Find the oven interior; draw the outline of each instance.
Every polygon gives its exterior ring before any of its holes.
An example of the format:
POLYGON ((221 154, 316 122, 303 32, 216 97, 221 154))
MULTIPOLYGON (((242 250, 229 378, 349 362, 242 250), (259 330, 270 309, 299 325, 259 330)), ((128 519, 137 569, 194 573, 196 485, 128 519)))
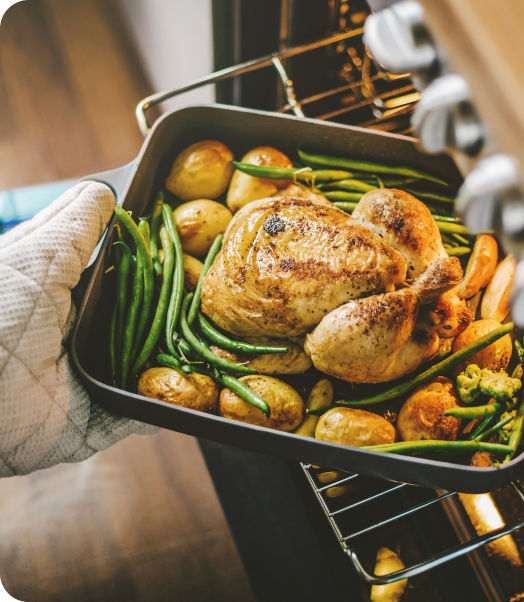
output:
MULTIPOLYGON (((518 479, 503 489, 488 494, 472 495, 430 490, 400 483, 384 482, 304 464, 296 465, 248 452, 239 453, 221 444, 202 441, 201 446, 259 599, 319 599, 351 587, 350 600, 369 600, 369 584, 386 584, 409 577, 403 600, 524 600, 524 519, 524 488, 518 479), (272 570, 269 584, 265 568, 268 554, 274 569, 280 558, 307 537, 314 537, 318 548, 311 566, 300 567, 304 579, 298 582, 272 570), (383 545, 400 554, 406 568, 389 575, 374 576, 375 553, 383 545), (306 578, 309 571, 315 571, 316 563, 324 564, 331 581, 320 590, 306 578), (248 507, 260 513, 260 532, 244 532, 242 517, 248 507), (305 503, 304 518, 289 508, 299 491, 295 508, 305 503), (307 533, 296 534, 299 525, 307 524, 307 533), (279 496, 271 497, 269 491, 279 490, 279 496)), ((217 1, 213 3, 215 30, 215 72, 174 91, 150 96, 137 106, 137 116, 142 132, 147 132, 156 105, 200 86, 215 85, 218 102, 305 116, 411 136, 410 117, 419 95, 408 74, 391 76, 375 64, 362 42, 363 24, 369 10, 364 0, 270 3, 246 10, 245 3, 217 1), (259 36, 240 36, 240 31, 252 30, 255 26, 268 29, 262 43, 259 36)))

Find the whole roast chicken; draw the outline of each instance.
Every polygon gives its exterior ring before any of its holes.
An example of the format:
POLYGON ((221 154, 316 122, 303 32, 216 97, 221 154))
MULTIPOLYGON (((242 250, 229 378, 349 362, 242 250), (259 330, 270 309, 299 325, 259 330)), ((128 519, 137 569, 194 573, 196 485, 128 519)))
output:
POLYGON ((204 279, 202 290, 202 311, 227 332, 240 337, 270 336, 284 339, 306 335, 304 348, 318 370, 350 382, 371 383, 385 382, 407 374, 438 353, 441 336, 454 336, 468 325, 471 318, 464 302, 439 304, 441 297, 460 282, 463 272, 457 258, 447 256, 436 224, 426 206, 414 197, 400 190, 378 189, 364 195, 351 216, 320 197, 302 198, 283 196, 250 202, 236 213, 225 234, 222 248, 204 279))

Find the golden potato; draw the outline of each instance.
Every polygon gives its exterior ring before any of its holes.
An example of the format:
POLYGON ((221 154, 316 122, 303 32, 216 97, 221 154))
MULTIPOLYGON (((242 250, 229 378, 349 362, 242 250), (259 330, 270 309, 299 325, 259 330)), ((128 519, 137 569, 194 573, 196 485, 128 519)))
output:
POLYGON ((184 264, 184 288, 188 291, 194 292, 199 278, 202 272, 204 266, 202 262, 196 258, 185 253, 183 254, 184 264))
POLYGON ((358 409, 343 407, 330 409, 320 417, 316 428, 315 437, 325 441, 358 447, 395 442, 396 432, 394 426, 384 418, 376 414, 358 409))
MULTIPOLYGON (((307 409, 315 409, 332 404, 333 394, 333 388, 331 382, 327 379, 321 379, 315 384, 310 393, 306 402, 307 409)), ((314 438, 315 436, 315 430, 320 416, 309 414, 304 417, 304 419, 295 431, 296 434, 314 438)), ((323 473, 321 473, 316 477, 320 480, 323 473)))
POLYGON ((300 346, 294 343, 277 339, 273 339, 265 338, 264 341, 257 339, 257 344, 277 346, 284 346, 288 348, 288 352, 279 354, 244 354, 237 352, 228 351, 215 346, 211 346, 212 351, 218 356, 233 363, 241 363, 263 374, 273 375, 276 374, 299 374, 308 370, 312 365, 312 361, 300 346))
POLYGON ((165 183, 167 189, 177 197, 184 201, 189 201, 201 198, 215 199, 222 195, 226 190, 233 174, 234 169, 231 163, 234 157, 229 148, 219 141, 211 140, 205 140, 193 144, 182 151, 176 158, 165 183))
POLYGON ((218 393, 218 388, 212 379, 204 375, 194 373, 187 375, 167 367, 153 367, 143 372, 140 376, 138 383, 138 394, 175 405, 205 412, 216 412, 218 393))
MULTIPOLYGON (((482 350, 478 352, 455 368, 453 374, 457 375, 465 369, 468 364, 476 364, 483 368, 487 368, 496 371, 506 370, 512 354, 512 343, 510 335, 507 334, 482 350)), ((482 336, 502 325, 498 322, 491 319, 482 319, 473 322, 454 340, 452 348, 453 353, 467 346, 482 336)))
POLYGON ((461 422, 459 418, 444 415, 445 411, 459 405, 453 382, 446 377, 440 376, 434 380, 419 387, 413 392, 403 405, 400 411, 397 423, 397 428, 404 441, 429 440, 456 440, 461 422))
POLYGON ((179 233, 182 246, 184 252, 191 255, 204 256, 208 251, 213 241, 217 235, 224 232, 232 218, 232 214, 224 205, 208 199, 200 199, 181 204, 174 212, 175 222, 179 233))
MULTIPOLYGON (((280 189, 288 185, 290 180, 279 180, 254 177, 237 170, 232 177, 227 196, 226 202, 231 211, 235 212, 251 201, 261 199, 272 196, 280 189)), ((283 167, 290 168, 294 166, 288 157, 276 149, 271 147, 258 147, 251 150, 242 157, 242 162, 249 163, 254 165, 265 166, 283 167)))
POLYGON ((235 420, 285 431, 293 431, 300 423, 304 414, 304 402, 296 390, 286 383, 273 377, 262 375, 248 375, 239 379, 251 388, 267 402, 270 408, 270 417, 266 418, 262 412, 244 400, 228 388, 221 390, 219 401, 219 412, 221 416, 235 420))
MULTIPOLYGON (((408 578, 391 583, 382 585, 372 585, 371 589, 370 602, 398 602, 402 597, 407 586, 408 578)), ((393 551, 386 547, 381 547, 377 553, 374 573, 378 576, 382 576, 396 572, 405 568, 404 564, 398 555, 393 551)))

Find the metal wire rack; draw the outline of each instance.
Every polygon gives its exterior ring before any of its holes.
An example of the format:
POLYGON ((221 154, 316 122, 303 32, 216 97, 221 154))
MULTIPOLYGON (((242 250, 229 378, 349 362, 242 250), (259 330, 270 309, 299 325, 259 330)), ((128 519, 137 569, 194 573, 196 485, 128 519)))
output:
MULTIPOLYGON (((175 90, 157 93, 144 99, 136 107, 136 117, 141 130, 145 136, 152 127, 147 116, 150 109, 167 100, 193 90, 263 69, 272 68, 282 85, 284 103, 276 111, 282 113, 293 112, 296 116, 330 120, 341 120, 345 123, 406 134, 410 133, 409 116, 420 96, 407 75, 392 76, 376 66, 362 44, 363 28, 356 28, 306 44, 290 48, 220 70, 191 82, 175 90), (344 67, 340 85, 298 98, 295 84, 288 72, 289 62, 294 58, 329 47, 348 55, 351 68, 344 67), (326 109, 325 101, 330 101, 331 107, 326 109), (355 61, 356 47, 360 56, 355 61)), ((412 577, 468 554, 472 557, 478 548, 524 527, 524 517, 480 535, 462 532, 460 544, 437 552, 401 570, 380 576, 365 568, 356 546, 359 539, 366 536, 375 536, 394 523, 422 513, 438 503, 446 506, 448 515, 457 512, 458 492, 437 492, 401 483, 384 482, 374 491, 349 500, 330 497, 330 492, 339 491, 359 483, 363 478, 356 474, 335 473, 337 478, 323 485, 318 476, 330 470, 301 463, 301 467, 341 547, 362 579, 369 584, 385 584, 412 577), (373 523, 354 530, 355 522, 350 519, 356 511, 378 502, 385 508, 391 507, 392 498, 410 489, 422 490, 426 498, 412 503, 404 503, 403 507, 373 523)), ((508 486, 514 495, 517 507, 524 507, 524 489, 520 483, 514 482, 508 486)))
POLYGON ((291 112, 298 116, 342 121, 347 123, 405 133, 409 131, 403 124, 399 127, 398 117, 410 113, 419 97, 418 93, 409 78, 409 73, 393 77, 376 66, 362 45, 363 28, 357 28, 342 33, 338 33, 314 42, 290 48, 220 70, 189 83, 177 89, 154 94, 144 99, 137 105, 136 115, 139 126, 143 134, 147 134, 151 126, 148 119, 148 111, 164 101, 199 88, 271 67, 283 86, 284 102, 276 111, 283 113, 291 112), (293 69, 292 59, 327 48, 345 55, 340 71, 340 85, 297 98, 294 83, 288 72, 293 69))
MULTIPOLYGON (((326 469, 302 463, 301 467, 343 551, 349 558, 360 577, 369 584, 384 584, 415 576, 469 553, 497 539, 524 527, 524 518, 475 537, 471 537, 457 545, 438 552, 422 561, 390 574, 378 576, 366 570, 354 545, 358 538, 365 536, 375 536, 382 529, 394 523, 405 519, 416 513, 421 513, 435 504, 448 502, 459 495, 457 492, 437 492, 424 489, 425 498, 414 503, 405 505, 401 510, 392 513, 371 524, 354 529, 356 521, 351 521, 351 514, 362 507, 380 501, 384 508, 392 507, 392 498, 403 490, 416 487, 404 483, 384 482, 378 489, 354 499, 343 497, 343 504, 339 503, 338 493, 343 493, 342 489, 348 489, 350 485, 354 487, 363 478, 358 475, 331 471, 326 472, 326 469), (335 479, 326 479, 330 482, 322 484, 318 476, 327 474, 336 475, 335 479)), ((511 488, 519 505, 524 504, 524 489, 520 483, 514 482, 507 487, 511 488)))

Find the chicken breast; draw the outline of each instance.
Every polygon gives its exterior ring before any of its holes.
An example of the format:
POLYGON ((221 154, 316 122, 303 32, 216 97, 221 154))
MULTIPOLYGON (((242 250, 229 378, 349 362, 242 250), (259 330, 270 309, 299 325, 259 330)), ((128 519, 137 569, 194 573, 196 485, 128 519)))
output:
POLYGON ((387 244, 401 253, 408 263, 408 278, 416 278, 438 259, 447 257, 438 227, 429 210, 423 203, 410 194, 400 190, 380 188, 364 194, 353 212, 352 217, 382 237, 387 244))
POLYGON ((222 248, 203 281, 202 296, 202 309, 218 326, 235 335, 244 336, 266 335, 281 338, 303 334, 313 329, 327 313, 349 301, 371 294, 391 291, 405 281, 407 268, 405 259, 376 234, 345 213, 324 202, 293 198, 270 198, 249 203, 234 216, 225 234, 222 248))

